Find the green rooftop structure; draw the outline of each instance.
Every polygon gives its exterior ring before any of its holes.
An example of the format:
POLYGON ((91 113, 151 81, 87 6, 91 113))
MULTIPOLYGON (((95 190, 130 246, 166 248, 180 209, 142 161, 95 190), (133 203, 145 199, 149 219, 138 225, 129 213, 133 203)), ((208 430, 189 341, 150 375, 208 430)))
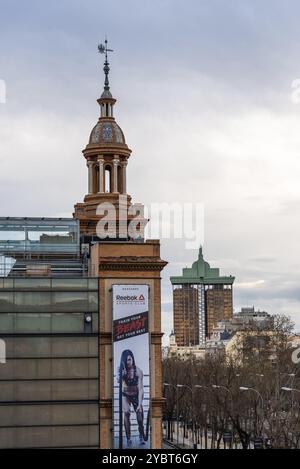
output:
POLYGON ((203 256, 202 247, 200 247, 197 261, 193 263, 191 268, 184 268, 182 271, 182 276, 175 276, 169 277, 173 287, 173 308, 174 330, 176 338, 176 342, 178 346, 189 346, 204 345, 206 339, 212 332, 212 330, 218 321, 232 317, 233 310, 232 293, 232 287, 234 280, 234 276, 220 276, 220 272, 219 268, 213 268, 204 260, 203 256))
POLYGON ((234 277, 230 276, 220 276, 220 268, 211 268, 208 262, 205 261, 203 257, 202 247, 200 247, 197 261, 193 263, 191 268, 184 268, 182 271, 182 276, 174 276, 170 277, 172 285, 185 284, 193 283, 194 284, 199 284, 210 285, 211 283, 216 284, 221 284, 232 285, 234 281, 234 277))

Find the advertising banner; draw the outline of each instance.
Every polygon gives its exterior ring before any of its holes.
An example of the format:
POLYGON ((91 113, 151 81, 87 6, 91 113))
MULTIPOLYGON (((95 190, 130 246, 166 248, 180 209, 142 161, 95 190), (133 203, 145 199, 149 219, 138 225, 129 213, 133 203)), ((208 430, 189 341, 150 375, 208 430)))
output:
POLYGON ((112 293, 113 315, 113 354, 114 358, 113 369, 113 414, 114 448, 130 448, 147 449, 151 447, 150 438, 150 370, 149 362, 150 358, 149 329, 149 285, 113 285, 112 293))

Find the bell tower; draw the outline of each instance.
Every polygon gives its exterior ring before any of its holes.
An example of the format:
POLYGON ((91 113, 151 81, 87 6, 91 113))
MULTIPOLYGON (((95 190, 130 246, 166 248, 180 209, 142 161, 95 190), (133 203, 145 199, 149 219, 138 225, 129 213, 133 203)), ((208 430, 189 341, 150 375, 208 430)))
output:
MULTIPOLYGON (((147 292, 147 305, 141 314, 147 315, 147 334, 142 336, 142 346, 132 338, 132 328, 130 335, 137 359, 144 370, 144 383, 145 397, 143 405, 145 412, 144 421, 139 414, 139 426, 144 428, 146 437, 142 443, 152 448, 162 448, 162 413, 164 402, 162 376, 161 341, 161 272, 167 263, 160 256, 160 240, 144 240, 144 228, 147 221, 143 216, 143 206, 139 204, 132 204, 130 196, 127 192, 126 175, 127 165, 131 152, 126 143, 124 135, 114 117, 114 106, 116 102, 110 91, 109 82, 109 65, 107 56, 110 51, 105 40, 105 45, 98 46, 99 52, 105 54, 104 71, 105 76, 104 89, 98 101, 100 108, 100 117, 92 131, 87 145, 83 152, 88 167, 88 191, 83 202, 75 205, 74 217, 80 221, 80 231, 82 240, 90 245, 88 275, 98 279, 99 285, 99 395, 99 447, 107 449, 116 447, 116 440, 120 448, 127 445, 125 435, 128 429, 122 420, 127 418, 121 408, 123 400, 116 391, 117 376, 113 361, 116 354, 116 341, 128 349, 128 342, 116 339, 115 330, 116 317, 114 289, 122 287, 125 291, 140 289, 147 292), (117 229, 115 238, 99 239, 98 224, 106 220, 109 225, 111 215, 105 212, 107 207, 113 208, 113 214, 116 218, 117 229), (135 237, 131 228, 136 223, 135 237), (146 359, 140 359, 143 354, 148 354, 146 359), (116 425, 116 414, 119 419, 116 425)), ((133 444, 140 444, 138 436, 134 437, 134 425, 132 429, 133 444)), ((136 333, 142 333, 140 326, 136 333)), ((139 297, 138 303, 143 300, 139 297)))
POLYGON ((104 46, 98 45, 99 52, 105 54, 105 60, 103 69, 105 77, 103 93, 97 101, 100 107, 100 116, 90 135, 88 143, 83 151, 87 167, 88 191, 84 198, 84 202, 75 204, 74 217, 80 220, 80 231, 83 236, 93 238, 97 236, 96 230, 97 224, 107 212, 108 203, 113 208, 116 221, 116 239, 130 240, 127 229, 129 223, 134 219, 136 220, 137 236, 140 240, 144 238, 144 228, 148 221, 143 218, 143 204, 132 204, 130 196, 127 192, 127 181, 126 174, 128 162, 131 152, 125 141, 124 133, 114 118, 114 108, 116 100, 110 92, 109 79, 109 70, 108 53, 113 51, 107 47, 107 39, 104 46))

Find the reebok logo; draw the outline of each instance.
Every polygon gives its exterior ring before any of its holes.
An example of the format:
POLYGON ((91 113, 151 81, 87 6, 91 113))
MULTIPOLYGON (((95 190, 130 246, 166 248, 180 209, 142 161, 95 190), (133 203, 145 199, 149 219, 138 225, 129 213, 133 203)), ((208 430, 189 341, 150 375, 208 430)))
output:
POLYGON ((132 296, 128 295, 124 296, 118 295, 116 297, 117 300, 122 301, 137 301, 138 299, 136 295, 132 296))
POLYGON ((116 298, 117 301, 145 301, 145 298, 143 294, 141 294, 138 298, 137 295, 131 295, 133 296, 127 295, 123 296, 121 295, 117 295, 116 298))

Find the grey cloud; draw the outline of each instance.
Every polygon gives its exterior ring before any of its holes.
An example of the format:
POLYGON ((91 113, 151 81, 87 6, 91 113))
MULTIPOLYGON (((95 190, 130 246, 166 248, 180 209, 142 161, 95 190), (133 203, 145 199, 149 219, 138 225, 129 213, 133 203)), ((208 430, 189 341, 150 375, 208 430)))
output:
POLYGON ((274 263, 276 260, 276 258, 266 257, 256 257, 258 258, 249 259, 249 262, 256 264, 257 263, 274 263))
MULTIPOLYGON (((292 80, 299 77, 299 2, 291 0, 288 6, 277 0, 211 0, 207 1, 159 0, 98 1, 65 0, 54 2, 3 0, 1 4, 0 78, 7 81, 7 104, 0 106, 0 215, 36 216, 72 213, 74 203, 81 200, 86 190, 86 169, 81 153, 99 113, 96 101, 103 84, 102 61, 95 48, 106 32, 115 51, 111 60, 111 90, 118 100, 115 115, 133 152, 128 167, 129 191, 135 200, 151 204, 155 187, 155 201, 201 202, 205 203, 205 258, 214 260, 224 273, 236 276, 236 282, 265 281, 265 286, 251 290, 235 289, 235 303, 237 307, 249 301, 272 312, 279 310, 300 315, 300 300, 296 290, 299 279, 299 223, 297 215, 300 197, 299 186, 299 129, 300 107, 292 104, 290 98, 292 80), (286 275, 291 284, 282 286, 286 275)), ((171 329, 171 287, 168 276, 181 274, 181 268, 192 263, 197 258, 197 251, 186 251, 183 241, 163 240, 161 256, 170 262, 163 274, 162 295, 165 314, 164 327, 171 329)))

